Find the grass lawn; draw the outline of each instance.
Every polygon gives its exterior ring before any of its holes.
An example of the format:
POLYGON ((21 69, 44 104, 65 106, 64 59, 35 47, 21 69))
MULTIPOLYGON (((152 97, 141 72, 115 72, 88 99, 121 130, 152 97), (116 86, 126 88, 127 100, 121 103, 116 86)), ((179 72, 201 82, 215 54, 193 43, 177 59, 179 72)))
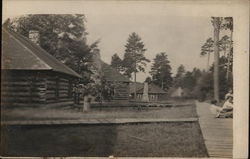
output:
MULTIPOLYGON (((100 156, 105 157, 111 155, 121 157, 182 157, 208 157, 198 122, 184 123, 158 123, 115 125, 80 125, 26 126, 17 126, 1 127, 1 155, 8 156, 91 156, 100 156)), ((197 117, 194 101, 183 101, 189 104, 182 106, 177 106, 161 108, 162 107, 156 107, 140 110, 131 107, 115 108, 93 108, 90 112, 86 113, 79 112, 74 109, 64 110, 27 109, 19 110, 13 110, 3 113, 2 119, 9 120, 22 120, 73 119, 87 119, 92 118, 96 119, 109 118, 186 118, 197 117)))
POLYGON ((184 118, 197 117, 195 107, 194 101, 189 101, 187 105, 182 106, 164 107, 154 107, 144 108, 141 110, 139 110, 135 107, 123 107, 101 108, 92 108, 89 112, 85 113, 75 109, 69 109, 65 110, 61 109, 40 109, 36 108, 30 109, 32 108, 24 109, 26 108, 20 109, 16 109, 8 110, 2 113, 2 120, 37 120, 58 119, 56 120, 65 119, 94 119, 101 119, 106 118, 104 119, 113 118, 184 118))
POLYGON ((194 122, 195 123, 170 123, 148 124, 115 125, 95 126, 67 125, 69 126, 31 126, 21 127, 19 126, 6 128, 2 127, 1 140, 1 154, 4 156, 105 156, 103 157, 112 155, 120 157, 122 156, 133 157, 153 157, 151 156, 160 157, 207 157, 207 153, 205 147, 198 123, 194 122))

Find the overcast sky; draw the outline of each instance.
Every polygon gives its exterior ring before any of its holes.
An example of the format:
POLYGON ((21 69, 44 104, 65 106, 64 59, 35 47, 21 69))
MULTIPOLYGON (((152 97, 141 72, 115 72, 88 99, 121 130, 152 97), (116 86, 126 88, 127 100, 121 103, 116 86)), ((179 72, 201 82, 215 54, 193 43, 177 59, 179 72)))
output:
MULTIPOLYGON (((85 14, 87 19, 86 27, 89 33, 88 38, 89 43, 93 42, 98 39, 101 40, 99 47, 101 51, 101 57, 105 62, 110 63, 112 54, 117 53, 121 57, 123 57, 126 41, 129 35, 133 32, 138 33, 145 45, 146 50, 145 56, 152 61, 158 52, 166 52, 171 63, 173 75, 174 73, 175 75, 177 67, 181 64, 185 65, 186 70, 191 70, 195 67, 202 69, 206 69, 206 58, 200 58, 200 48, 207 38, 213 36, 213 29, 210 18, 213 14, 213 9, 222 7, 218 4, 209 6, 207 4, 201 3, 194 4, 186 2, 176 2, 178 3, 161 1, 141 2, 126 1, 121 2, 113 1, 105 1, 107 2, 97 1, 94 2, 86 1, 20 1, 11 0, 6 2, 5 2, 3 14, 4 18, 25 14, 52 13, 61 14, 74 13, 85 14)), ((138 81, 144 81, 145 77, 147 77, 151 65, 149 63, 145 73, 140 73, 138 77, 138 81)))

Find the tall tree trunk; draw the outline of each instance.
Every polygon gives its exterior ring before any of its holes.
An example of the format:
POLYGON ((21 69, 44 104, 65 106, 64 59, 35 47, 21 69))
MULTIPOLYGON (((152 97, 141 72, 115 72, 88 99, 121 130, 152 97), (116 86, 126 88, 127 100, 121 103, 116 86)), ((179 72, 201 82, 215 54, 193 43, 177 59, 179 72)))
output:
POLYGON ((233 34, 232 36, 232 31, 231 29, 230 38, 230 43, 229 50, 227 58, 227 67, 226 78, 228 82, 229 78, 230 66, 230 59, 231 59, 230 55, 232 47, 232 38, 233 34))
POLYGON ((219 103, 219 48, 218 44, 219 40, 220 26, 220 19, 219 17, 215 17, 214 20, 213 27, 214 25, 214 99, 218 101, 219 103))
POLYGON ((210 58, 210 52, 208 52, 208 59, 207 66, 207 70, 209 70, 209 66, 210 58))
POLYGON ((134 87, 135 89, 134 94, 134 98, 136 101, 137 97, 137 93, 136 90, 137 92, 136 81, 136 70, 134 73, 134 85, 135 83, 134 87))

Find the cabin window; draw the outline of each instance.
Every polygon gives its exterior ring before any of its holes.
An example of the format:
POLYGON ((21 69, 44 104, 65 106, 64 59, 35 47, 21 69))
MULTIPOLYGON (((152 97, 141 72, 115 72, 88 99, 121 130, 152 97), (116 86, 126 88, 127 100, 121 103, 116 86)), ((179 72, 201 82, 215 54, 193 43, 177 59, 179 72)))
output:
POLYGON ((59 80, 60 80, 57 76, 56 78, 56 82, 55 91, 55 96, 57 100, 59 97, 59 80))

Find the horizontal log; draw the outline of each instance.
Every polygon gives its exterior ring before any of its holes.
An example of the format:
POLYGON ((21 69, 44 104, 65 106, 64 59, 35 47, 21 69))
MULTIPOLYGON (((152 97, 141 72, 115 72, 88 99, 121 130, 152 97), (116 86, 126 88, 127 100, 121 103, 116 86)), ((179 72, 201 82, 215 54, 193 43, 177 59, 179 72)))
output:
POLYGON ((54 94, 46 94, 45 98, 46 96, 46 99, 56 99, 56 95, 54 94))
POLYGON ((37 77, 36 75, 18 75, 16 74, 12 76, 3 76, 2 79, 11 80, 16 79, 20 80, 18 79, 22 80, 26 80, 41 79, 46 79, 46 77, 42 76, 37 77))
POLYGON ((26 107, 38 107, 46 105, 45 103, 4 103, 3 106, 7 108, 16 107, 23 107, 21 108, 26 107))
POLYGON ((7 98, 3 98, 4 103, 5 102, 16 103, 28 103, 32 102, 36 103, 37 102, 41 103, 42 102, 46 102, 46 99, 44 98, 35 97, 29 98, 31 97, 27 98, 29 97, 9 97, 7 98))
POLYGON ((70 85, 66 83, 59 83, 58 86, 60 86, 69 87, 70 85))
POLYGON ((59 98, 64 97, 69 97, 69 95, 67 94, 61 94, 60 93, 59 98))
POLYGON ((68 79, 60 78, 59 81, 62 82, 69 82, 69 80, 68 79))
POLYGON ((67 88, 58 88, 58 91, 61 91, 68 92, 69 89, 67 88))
POLYGON ((2 87, 2 92, 31 92, 29 91, 36 92, 41 92, 46 91, 46 88, 42 88, 38 87, 39 88, 33 87, 34 88, 26 87, 22 87, 16 86, 18 87, 11 86, 9 87, 2 87))
POLYGON ((21 96, 19 97, 40 97, 45 96, 46 93, 45 92, 39 93, 41 92, 30 92, 32 93, 28 92, 1 92, 3 96, 17 97, 21 96))
POLYGON ((60 98, 56 99, 48 99, 47 98, 46 103, 51 103, 62 102, 73 101, 73 98, 60 98))
POLYGON ((62 93, 68 94, 68 90, 58 90, 59 94, 64 94, 62 93))
POLYGON ((47 87, 45 88, 50 89, 56 89, 56 85, 47 85, 47 87))
POLYGON ((45 86, 46 83, 44 82, 18 82, 14 81, 16 82, 12 81, 7 81, 9 82, 2 82, 2 85, 5 86, 11 86, 9 85, 16 86, 30 86, 31 84, 35 86, 45 86))
POLYGON ((49 108, 51 107, 55 107, 66 106, 72 105, 75 103, 72 101, 67 101, 59 102, 61 101, 57 102, 59 101, 52 103, 47 103, 45 106, 49 108))
POLYGON ((50 77, 46 79, 48 80, 46 81, 55 81, 62 82, 66 82, 66 83, 70 81, 68 79, 60 78, 56 78, 50 77))
POLYGON ((56 92, 56 90, 55 89, 51 90, 53 89, 47 89, 46 92, 46 94, 55 94, 56 92))
POLYGON ((56 85, 56 81, 55 83, 50 82, 46 82, 46 85, 49 86, 55 86, 56 85))
MULTIPOLYGON (((59 83, 58 85, 59 88, 68 88, 70 86, 67 84, 63 84, 59 83)), ((57 86, 56 84, 47 84, 47 87, 50 88, 56 88, 57 86)))

